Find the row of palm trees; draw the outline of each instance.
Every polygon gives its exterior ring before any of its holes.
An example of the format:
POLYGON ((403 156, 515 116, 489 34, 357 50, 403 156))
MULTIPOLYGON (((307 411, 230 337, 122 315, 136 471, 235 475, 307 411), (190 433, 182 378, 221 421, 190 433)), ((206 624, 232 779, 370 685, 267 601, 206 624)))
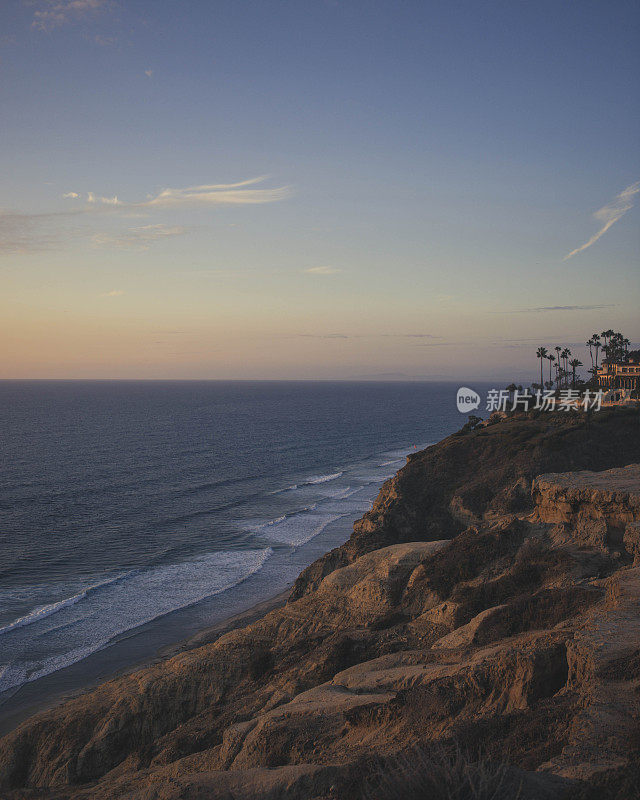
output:
MULTIPOLYGON (((538 347, 536 355, 540 362, 540 388, 551 389, 555 386, 558 390, 564 388, 575 388, 580 381, 576 370, 583 365, 579 359, 575 358, 570 359, 571 351, 568 347, 554 346, 555 354, 544 347, 538 347), (543 366, 546 359, 549 364, 549 378, 545 383, 543 366), (551 374, 555 369, 555 375, 551 374)), ((594 333, 585 344, 589 349, 592 366, 589 371, 595 384, 599 364, 600 350, 604 355, 602 362, 618 362, 627 360, 629 352, 630 341, 619 332, 609 329, 599 334, 594 333)))
POLYGON ((571 350, 567 347, 555 346, 556 355, 551 353, 544 347, 539 347, 536 354, 540 361, 540 388, 552 389, 555 383, 557 389, 565 388, 569 388, 569 379, 571 379, 571 388, 575 388, 577 379, 577 369, 583 365, 581 361, 577 358, 569 359, 572 354, 571 350), (549 361, 549 380, 545 382, 543 366, 545 360, 549 361), (555 367, 555 381, 552 375, 552 371, 555 367))
POLYGON ((594 375, 597 373, 599 352, 602 349, 604 353, 604 357, 603 361, 614 362, 626 361, 628 356, 629 351, 630 341, 620 333, 610 329, 599 334, 595 333, 586 343, 589 348, 592 365, 590 372, 594 375))

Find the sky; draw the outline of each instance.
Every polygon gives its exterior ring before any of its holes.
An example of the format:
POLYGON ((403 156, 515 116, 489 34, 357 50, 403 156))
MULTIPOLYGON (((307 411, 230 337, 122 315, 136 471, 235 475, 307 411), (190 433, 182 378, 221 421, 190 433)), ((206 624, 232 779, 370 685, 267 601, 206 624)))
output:
POLYGON ((591 362, 583 343, 594 333, 613 327, 637 344, 640 339, 640 206, 639 4, 622 0, 513 2, 493 0, 252 0, 1 0, 0 22, 0 378, 352 379, 536 380, 538 346, 568 345, 586 365, 591 362))

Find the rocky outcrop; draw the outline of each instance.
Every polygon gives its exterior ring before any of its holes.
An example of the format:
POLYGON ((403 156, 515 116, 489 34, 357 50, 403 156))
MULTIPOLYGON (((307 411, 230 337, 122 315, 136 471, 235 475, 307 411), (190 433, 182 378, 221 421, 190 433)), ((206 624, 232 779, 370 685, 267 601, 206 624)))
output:
POLYGON ((560 532, 567 532, 580 543, 602 547, 626 546, 631 554, 635 556, 638 542, 638 525, 640 521, 640 465, 631 465, 626 467, 598 472, 581 471, 559 475, 542 475, 535 479, 533 491, 538 517, 542 522, 556 524, 560 532))
POLYGON ((637 416, 617 411, 587 425, 581 418, 513 419, 450 439, 414 457, 386 487, 347 545, 309 571, 288 603, 246 627, 223 634, 215 641, 115 680, 28 721, 0 742, 0 796, 52 798, 290 798, 360 798, 380 759, 393 759, 417 745, 462 748, 471 759, 508 760, 522 787, 521 798, 560 797, 578 800, 634 797, 640 745, 640 566, 634 566, 638 483, 638 437, 637 416), (584 536, 584 521, 604 518, 607 536, 584 536), (606 472, 565 474, 565 463, 583 468, 601 464, 606 472), (545 466, 539 479, 529 471, 529 463, 545 466), (625 522, 622 538, 609 533, 625 522), (439 470, 454 481, 447 489, 439 470), (462 507, 472 515, 464 526, 462 507), (609 436, 600 453, 593 450, 609 436))
POLYGON ((608 581, 606 601, 592 608, 578 619, 567 645, 567 691, 576 692, 581 708, 572 720, 566 745, 554 758, 539 768, 563 776, 586 779, 609 770, 626 767, 631 752, 638 749, 640 707, 640 567, 618 570, 608 581))

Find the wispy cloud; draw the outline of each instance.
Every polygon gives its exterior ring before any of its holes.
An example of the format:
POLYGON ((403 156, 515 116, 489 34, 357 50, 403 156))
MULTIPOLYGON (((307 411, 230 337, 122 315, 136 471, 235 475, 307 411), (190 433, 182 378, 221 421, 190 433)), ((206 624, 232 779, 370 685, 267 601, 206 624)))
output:
POLYGON ((319 275, 331 275, 340 273, 343 270, 330 266, 316 266, 318 267, 313 267, 303 270, 304 274, 319 275))
POLYGON ((325 334, 298 334, 298 336, 302 338, 325 339, 337 339, 344 340, 354 338, 360 338, 350 335, 343 334, 337 333, 329 333, 325 334))
POLYGON ((488 344, 498 347, 516 346, 521 347, 530 347, 533 342, 537 346, 555 346, 558 342, 562 342, 565 347, 584 347, 584 340, 566 340, 565 335, 561 334, 556 335, 545 332, 542 336, 523 338, 499 337, 488 340, 488 344))
POLYGON ((117 38, 112 36, 106 36, 98 34, 94 38, 94 42, 98 45, 102 47, 111 47, 117 44, 117 38))
POLYGON ((538 307, 519 309, 506 312, 498 312, 501 313, 534 313, 557 312, 583 311, 588 310, 599 310, 614 307, 616 304, 597 304, 595 305, 574 305, 556 306, 538 307))
POLYGON ((572 251, 565 256, 563 262, 582 252, 594 244, 600 238, 628 211, 634 206, 633 198, 640 190, 640 180, 626 188, 621 192, 608 204, 604 206, 593 214, 594 218, 601 223, 601 228, 585 243, 572 251))
MULTIPOLYGON (((92 192, 88 192, 86 200, 90 204, 98 204, 109 205, 113 206, 122 205, 121 201, 119 200, 117 196, 109 197, 97 196, 92 192)), ((76 193, 69 193, 71 197, 77 198, 80 196, 76 193)))
POLYGON ((433 342, 425 343, 427 342, 422 342, 415 345, 421 347, 441 347, 458 346, 464 344, 466 345, 468 343, 462 342, 433 342))
MULTIPOLYGON (((32 214, 0 210, 0 253, 11 254, 17 254, 52 249, 59 246, 62 233, 60 223, 66 218, 76 217, 78 212, 36 213, 32 214), (56 223, 55 228, 50 224, 56 223)), ((69 235, 77 235, 75 228, 69 235)))
POLYGON ((0 252, 5 253, 18 253, 25 252, 31 249, 35 249, 34 235, 35 221, 28 215, 11 212, 4 212, 0 211, 0 252))
POLYGON ((103 294, 104 297, 119 297, 125 295, 125 291, 117 289, 119 290, 112 290, 103 294))
POLYGON ((151 78, 153 74, 153 70, 151 69, 146 69, 144 72, 144 73, 147 77, 151 78))
POLYGON ((73 239, 93 237, 93 245, 110 245, 125 248, 146 250, 153 242, 186 233, 187 229, 180 226, 153 224, 127 229, 122 234, 96 231, 98 218, 104 215, 115 216, 150 216, 154 210, 161 211, 186 208, 213 208, 224 205, 264 204, 281 200, 291 194, 291 188, 287 186, 272 188, 254 188, 256 184, 266 180, 266 175, 232 184, 206 184, 178 189, 167 188, 141 202, 122 201, 118 195, 104 195, 92 192, 67 191, 60 196, 71 203, 68 210, 42 213, 25 213, 9 209, 0 209, 0 253, 22 253, 59 247, 73 239), (73 218, 84 220, 84 225, 73 228, 59 224, 73 218))
POLYGON ((249 188, 266 180, 269 176, 262 176, 231 184, 207 184, 192 186, 180 189, 168 188, 162 190, 158 195, 150 197, 144 202, 132 204, 136 207, 166 207, 232 205, 269 203, 284 199, 291 194, 291 187, 285 186, 273 188, 249 188))
POLYGON ((443 337, 430 334, 393 333, 379 334, 352 334, 330 333, 313 334, 307 333, 301 333, 295 335, 302 338, 329 339, 371 339, 388 338, 411 339, 442 339, 443 337))
POLYGON ((421 333, 406 333, 404 334, 382 334, 387 337, 404 338, 430 339, 439 339, 444 338, 436 335, 421 333))
MULTIPOLYGON (((272 188, 252 188, 257 184, 266 180, 268 176, 261 176, 232 184, 205 184, 181 188, 165 188, 155 195, 148 195, 146 200, 138 202, 125 202, 117 196, 100 196, 91 191, 86 194, 86 202, 92 205, 107 205, 138 209, 189 207, 205 207, 223 205, 257 204, 273 202, 285 199, 292 193, 291 187, 287 186, 272 188)), ((77 193, 71 192, 68 197, 75 200, 81 196, 77 193)))
POLYGON ((27 4, 35 7, 32 27, 43 32, 47 32, 71 22, 77 21, 89 15, 95 14, 110 7, 111 3, 107 0, 33 0, 27 4))
POLYGON ((168 226, 161 224, 152 224, 143 226, 130 228, 122 234, 97 233, 93 237, 93 246, 113 246, 124 249, 148 250, 151 245, 155 242, 182 235, 186 233, 187 229, 181 226, 168 226))

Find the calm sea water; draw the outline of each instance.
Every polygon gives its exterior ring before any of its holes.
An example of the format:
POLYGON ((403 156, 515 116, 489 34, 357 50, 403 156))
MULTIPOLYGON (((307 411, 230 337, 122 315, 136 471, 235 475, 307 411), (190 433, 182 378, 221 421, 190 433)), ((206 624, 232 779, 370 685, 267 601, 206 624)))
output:
POLYGON ((120 663, 270 596, 285 588, 306 564, 348 537, 353 521, 368 509, 381 484, 403 464, 405 454, 442 438, 465 422, 455 407, 456 385, 427 383, 155 382, 13 382, 0 383, 0 703, 22 687, 87 660, 104 669, 111 651, 120 653, 120 663))

